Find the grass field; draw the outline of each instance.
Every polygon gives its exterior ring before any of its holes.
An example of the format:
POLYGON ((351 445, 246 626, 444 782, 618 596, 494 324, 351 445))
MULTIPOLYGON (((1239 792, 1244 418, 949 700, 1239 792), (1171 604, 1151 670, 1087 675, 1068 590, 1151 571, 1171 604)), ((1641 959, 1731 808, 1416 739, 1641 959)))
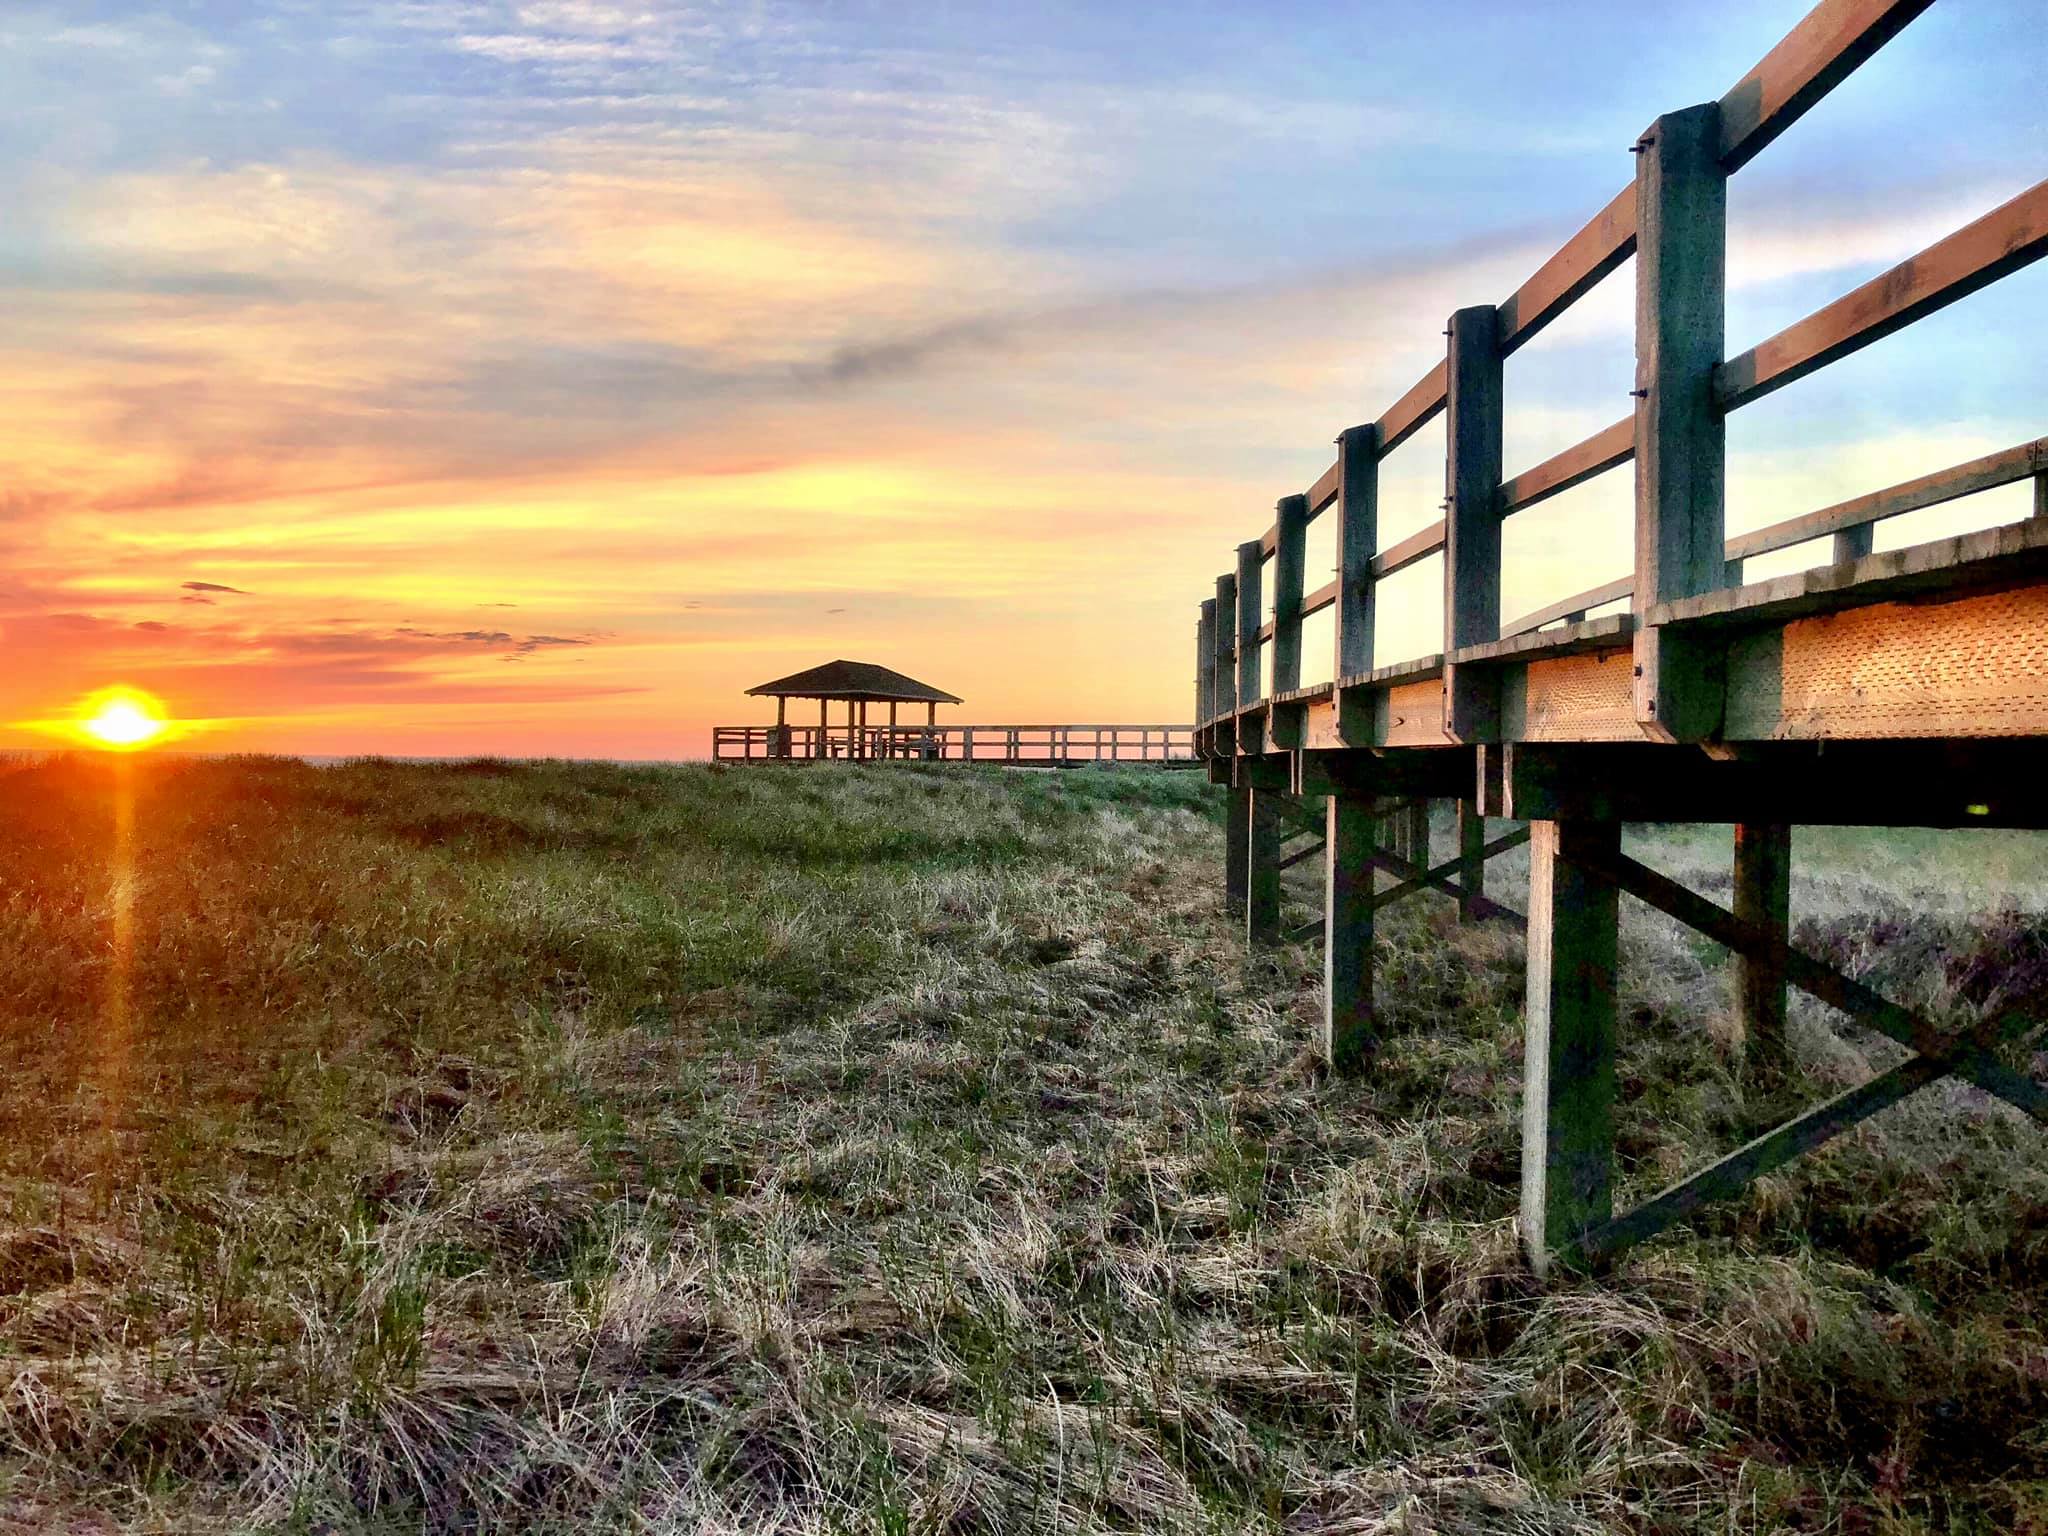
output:
MULTIPOLYGON (((1368 1077, 1329 1081, 1312 1055, 1321 959, 1308 947, 1248 959, 1219 908, 1219 793, 1185 775, 849 767, 804 770, 61 760, 0 771, 0 1350, 0 1528, 95 1530, 870 1532, 2048 1532, 2048 1150, 2036 1129, 1956 1088, 1931 1090, 1595 1278, 1535 1285, 1516 1257, 1521 941, 1498 925, 1459 931, 1440 904, 1410 903, 1383 925, 1380 984, 1389 1041, 1368 1077)), ((1799 836, 1798 941, 1950 1022, 2048 989, 2048 845, 2024 835, 1821 833, 1799 836)), ((1744 1095, 1724 955, 1635 907, 1625 916, 1621 1152, 1633 1195, 1896 1054, 1796 1004, 1800 1079, 1768 1103, 1744 1095)), ((1635 837, 1640 856, 1726 897, 1727 840, 1704 831, 1635 837)), ((1519 864, 1501 861, 1493 888, 1519 905, 1519 864)))

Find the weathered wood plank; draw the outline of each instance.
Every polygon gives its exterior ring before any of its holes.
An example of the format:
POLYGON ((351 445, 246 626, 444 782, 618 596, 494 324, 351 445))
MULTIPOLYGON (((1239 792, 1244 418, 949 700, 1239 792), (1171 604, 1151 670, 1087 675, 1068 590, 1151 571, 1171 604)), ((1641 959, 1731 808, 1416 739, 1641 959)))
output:
POLYGON ((1375 580, 1384 579, 1443 550, 1446 532, 1445 522, 1439 520, 1391 546, 1372 558, 1371 573, 1375 580))
POLYGON ((1343 465, 1341 457, 1318 477, 1306 494, 1308 506, 1308 515, 1312 519, 1318 516, 1336 500, 1339 494, 1343 472, 1343 465))
POLYGON ((1216 601, 1213 597, 1202 600, 1197 629, 1197 666, 1195 724, 1200 728, 1214 713, 1216 601))
MULTIPOLYGON (((1864 528, 1877 521, 1942 504, 1986 490, 2002 487, 2048 472, 2048 436, 1841 502, 1728 540, 1723 550, 1726 559, 1739 560, 1770 553, 1836 533, 1864 528)), ((1866 555, 1872 551, 1866 546, 1859 553, 1866 555)))
POLYGON ((1469 646, 1450 659, 1457 665, 1483 664, 1624 648, 1635 629, 1634 615, 1616 614, 1576 622, 1555 630, 1534 631, 1526 628, 1495 641, 1469 646))
POLYGON ((1339 596, 1340 584, 1336 578, 1309 593, 1302 599, 1301 614, 1304 619, 1335 605, 1339 596))
POLYGON ((1958 595, 2006 584, 2028 584, 2048 575, 2048 525, 2031 520, 1864 557, 1850 564, 1823 566, 1757 583, 1658 604, 1643 616, 1647 623, 1761 626, 1807 615, 1939 593, 1958 595))
POLYGON ((1721 98, 1718 150, 1721 169, 1732 174, 1767 146, 1931 4, 1930 0, 1822 0, 1762 61, 1721 98))
POLYGON ((2043 181, 1959 231, 1721 366, 1717 372, 1716 391, 1723 412, 1744 406, 1947 306, 2048 254, 2048 181, 2043 181))
MULTIPOLYGON (((1707 104, 1660 116, 1640 141, 1638 166, 1636 490, 1634 599, 1637 609, 1714 589, 1723 575, 1725 428, 1713 396, 1714 369, 1721 356, 1724 332, 1726 179, 1718 164, 1718 105, 1707 104)), ((1708 647, 1639 624, 1635 637, 1635 702, 1638 720, 1649 733, 1670 741, 1704 740, 1718 727, 1721 698, 1708 647)))
POLYGON ((1375 424, 1377 451, 1382 458, 1390 454, 1443 409, 1445 403, 1447 382, 1443 363, 1439 362, 1401 397, 1375 424))
POLYGON ((1636 201, 1633 187, 1625 187, 1498 307, 1501 355, 1511 355, 1635 253, 1636 201))
POLYGON ((1619 824, 1539 822, 1532 827, 1525 1026, 1521 1230, 1526 1257, 1540 1275, 1612 1218, 1618 905, 1615 886, 1588 873, 1587 859, 1619 855, 1619 824))
POLYGON ((1635 581, 1631 575, 1615 580, 1550 604, 1502 626, 1504 637, 1512 638, 1535 631, 1545 625, 1586 610, 1631 597, 1635 581))
POLYGON ((1573 488, 1613 468, 1632 461, 1635 453, 1635 419, 1632 414, 1573 446, 1504 482, 1500 488, 1500 507, 1502 516, 1530 507, 1573 488))

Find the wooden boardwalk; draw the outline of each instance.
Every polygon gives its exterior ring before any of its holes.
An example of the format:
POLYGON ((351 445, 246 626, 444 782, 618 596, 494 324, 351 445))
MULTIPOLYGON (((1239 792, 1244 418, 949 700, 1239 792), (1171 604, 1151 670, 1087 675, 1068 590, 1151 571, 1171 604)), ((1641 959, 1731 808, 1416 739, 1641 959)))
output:
POLYGON ((1197 768, 1203 761, 1194 751, 1194 728, 1188 725, 1100 724, 1040 725, 933 725, 901 726, 718 726, 713 732, 714 762, 912 761, 991 764, 1047 768, 1069 768, 1110 764, 1159 768, 1197 768))
POLYGON ((1325 1053, 1340 1070, 1364 1069, 1374 1046, 1372 938, 1375 910, 1423 889, 1455 896, 1465 918, 1525 920, 1529 942, 1522 1214, 1525 1246, 1536 1267, 1606 1257, 1941 1077, 1958 1076, 2046 1120, 2048 1093, 2005 1063, 1998 1048, 2035 1031, 2032 1020, 2002 1015, 1958 1038, 1787 945, 1791 824, 2048 827, 2048 438, 2032 441, 1730 540, 1724 510, 1725 417, 2048 254, 2048 181, 1743 353, 1724 351, 1727 180, 1932 2, 1928 0, 1826 0, 1721 99, 1659 116, 1634 146, 1635 179, 1506 300, 1451 315, 1444 358, 1377 419, 1341 432, 1335 461, 1305 493, 1289 495, 1200 606, 1196 744, 1213 777, 1232 786, 1226 888, 1254 943, 1278 941, 1280 868, 1320 854, 1326 911, 1312 933, 1325 942, 1325 1053), (1813 1108, 1626 1213, 1613 1210, 1617 922, 1624 891, 1736 951, 1750 1071, 1781 1068, 1788 983, 1913 1048, 1906 1063, 1813 1108), (1633 254, 1637 366, 1632 413, 1539 465, 1503 475, 1503 364, 1633 254), (1506 623, 1501 612, 1502 520, 1630 462, 1636 487, 1632 571, 1506 623), (1621 854, 1622 822, 1735 822, 1733 911, 1701 898, 1621 854), (1439 413, 1447 419, 1443 520, 1385 549, 1378 542, 1378 464, 1439 413), (1427 559, 1443 567, 1444 625, 1439 653, 1389 663, 1374 654, 1375 585, 1427 559), (2031 480, 2033 521, 1873 554, 1876 523, 1978 491, 2031 480), (1486 859, 1525 839, 1532 853, 1525 918, 1486 897, 1486 859), (1303 619, 1334 614, 1333 683, 1301 686, 1303 619), (1417 820, 1432 799, 1457 802, 1458 854, 1433 869, 1417 820), (1819 539, 1827 542, 1817 569, 1745 584, 1744 562, 1819 539), (1323 515, 1335 517, 1338 576, 1305 592, 1305 533, 1323 515), (1310 844, 1285 852, 1312 799, 1323 801, 1310 844), (1488 817, 1529 824, 1489 839, 1488 817))

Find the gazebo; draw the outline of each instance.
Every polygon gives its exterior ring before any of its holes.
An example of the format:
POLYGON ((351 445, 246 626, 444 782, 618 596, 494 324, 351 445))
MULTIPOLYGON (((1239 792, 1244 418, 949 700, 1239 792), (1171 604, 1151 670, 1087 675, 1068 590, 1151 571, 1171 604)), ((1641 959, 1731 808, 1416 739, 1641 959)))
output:
POLYGON ((898 707, 904 703, 927 705, 926 731, 936 725, 936 706, 963 702, 957 697, 881 665, 840 659, 748 689, 748 696, 771 696, 777 699, 777 719, 769 755, 776 757, 844 755, 859 758, 874 756, 935 755, 935 743, 923 731, 907 742, 898 736, 898 707), (807 753, 794 750, 794 731, 787 722, 787 705, 790 698, 819 700, 818 732, 807 753), (833 739, 827 712, 832 701, 845 701, 847 710, 844 742, 833 739), (871 702, 888 704, 887 728, 869 728, 866 708, 871 702))

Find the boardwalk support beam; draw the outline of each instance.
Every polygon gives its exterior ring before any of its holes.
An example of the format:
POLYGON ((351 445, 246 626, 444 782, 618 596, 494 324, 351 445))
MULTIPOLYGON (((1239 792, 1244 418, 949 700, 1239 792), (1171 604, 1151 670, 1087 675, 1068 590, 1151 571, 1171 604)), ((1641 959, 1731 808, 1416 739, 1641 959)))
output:
POLYGON ((1618 822, 1544 822, 1532 825, 1528 940, 1521 1213, 1522 1240, 1528 1260, 1540 1275, 1610 1221, 1614 1133, 1616 980, 1618 944, 1618 894, 1614 886, 1591 875, 1589 865, 1619 857, 1620 830, 1618 822))
POLYGON ((1374 855, 1378 833, 1376 809, 1370 797, 1333 793, 1326 802, 1324 945, 1324 1057, 1336 1072, 1354 1072, 1369 1058, 1374 1042, 1374 855))
POLYGON ((1245 791, 1250 797, 1247 854, 1246 931, 1248 943, 1255 946, 1276 944, 1280 939, 1280 849, 1283 836, 1283 816, 1276 791, 1255 787, 1245 791))
MULTIPOLYGON (((1783 823, 1738 823, 1734 831, 1733 900, 1735 918, 1783 944, 1789 931, 1789 892, 1791 861, 1791 828, 1783 823)), ((1737 978, 1739 1012, 1744 1032, 1744 1064, 1747 1074, 1764 1083, 1780 1077, 1789 1063, 1785 1033, 1787 992, 1786 976, 1772 951, 1738 953, 1737 978)))

